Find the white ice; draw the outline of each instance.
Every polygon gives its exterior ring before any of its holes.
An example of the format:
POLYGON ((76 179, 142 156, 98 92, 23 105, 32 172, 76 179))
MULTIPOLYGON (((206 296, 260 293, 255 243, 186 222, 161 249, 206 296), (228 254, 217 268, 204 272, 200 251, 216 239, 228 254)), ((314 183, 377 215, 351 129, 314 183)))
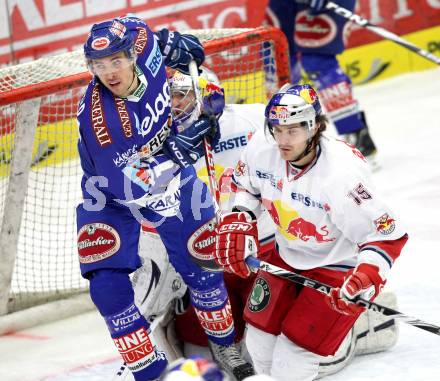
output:
MULTIPOLYGON (((371 133, 378 147, 381 170, 374 174, 376 183, 392 207, 406 223, 410 238, 408 243, 389 276, 387 287, 394 290, 398 296, 399 310, 407 314, 440 326, 440 215, 440 120, 437 108, 440 104, 440 68, 423 72, 410 74, 356 88, 355 92, 362 106, 366 111, 371 133)), ((117 353, 107 333, 104 323, 95 311, 65 320, 26 330, 12 335, 0 337, 0 381, 69 381, 78 380, 97 381, 110 380, 120 364, 117 353)), ((324 379, 330 381, 361 381, 365 380, 386 381, 394 380, 405 381, 436 381, 440 379, 440 336, 400 323, 400 337, 396 346, 387 352, 355 358, 352 364, 339 373, 324 379)))

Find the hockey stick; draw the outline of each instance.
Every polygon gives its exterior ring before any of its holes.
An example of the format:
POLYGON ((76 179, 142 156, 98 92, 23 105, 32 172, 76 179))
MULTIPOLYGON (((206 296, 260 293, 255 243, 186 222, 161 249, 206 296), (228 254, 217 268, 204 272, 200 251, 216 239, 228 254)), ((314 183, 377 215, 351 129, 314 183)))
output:
POLYGON ((377 34, 406 48, 440 66, 440 58, 425 50, 415 45, 393 33, 379 26, 375 25, 371 23, 366 19, 357 14, 356 14, 349 10, 340 6, 333 2, 329 1, 326 5, 325 9, 330 10, 348 20, 353 22, 359 26, 363 27, 377 34))
MULTIPOLYGON (((326 284, 314 280, 279 267, 260 260, 254 257, 247 257, 246 262, 251 268, 257 268, 280 277, 316 290, 321 293, 328 295, 332 287, 326 284)), ((428 323, 424 321, 407 315, 400 312, 379 304, 362 299, 358 299, 357 303, 363 306, 367 309, 380 313, 385 316, 402 321, 416 327, 440 336, 440 326, 428 323)))
MULTIPOLYGON (((209 185, 209 189, 213 198, 216 217, 217 222, 219 222, 220 216, 220 192, 217 184, 213 154, 211 144, 207 137, 204 137, 205 162, 207 171, 209 185)), ((192 81, 192 84, 197 102, 199 110, 200 113, 200 108, 202 104, 202 98, 200 93, 199 84, 199 77, 197 65, 194 60, 189 63, 189 70, 192 81)))

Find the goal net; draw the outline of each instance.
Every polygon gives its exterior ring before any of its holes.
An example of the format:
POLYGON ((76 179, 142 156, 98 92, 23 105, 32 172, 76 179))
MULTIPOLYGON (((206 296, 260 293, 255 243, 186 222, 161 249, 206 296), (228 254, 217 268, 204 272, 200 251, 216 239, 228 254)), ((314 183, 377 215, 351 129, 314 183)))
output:
MULTIPOLYGON (((0 118, 1 122, 0 179, 0 316, 57 299, 64 299, 87 290, 87 282, 81 278, 77 259, 75 207, 81 200, 80 180, 81 172, 76 146, 77 137, 76 112, 77 104, 91 76, 86 69, 81 50, 65 54, 41 59, 0 70, 0 118)), ((205 64, 217 74, 224 88, 228 103, 244 103, 265 102, 268 96, 288 80, 289 76, 287 45, 285 38, 279 30, 274 28, 194 30, 188 32, 197 35, 204 44, 207 58, 205 64)))

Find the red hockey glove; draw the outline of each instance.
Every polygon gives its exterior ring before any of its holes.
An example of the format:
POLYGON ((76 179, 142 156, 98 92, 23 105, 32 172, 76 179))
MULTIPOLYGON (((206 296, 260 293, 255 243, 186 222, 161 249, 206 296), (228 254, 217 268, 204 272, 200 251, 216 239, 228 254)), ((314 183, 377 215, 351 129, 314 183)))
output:
POLYGON ((380 276, 378 267, 367 263, 363 263, 356 267, 356 268, 352 274, 346 278, 341 288, 332 288, 329 295, 326 297, 326 301, 333 310, 346 315, 354 315, 364 311, 366 308, 356 303, 356 299, 361 298, 365 300, 370 300, 376 297, 385 283, 385 280, 380 276))
POLYGON ((250 275, 250 270, 244 260, 250 255, 258 253, 258 236, 257 223, 248 212, 233 212, 224 215, 221 220, 217 228, 217 234, 215 256, 215 261, 228 272, 232 272, 241 277, 245 278, 250 275))

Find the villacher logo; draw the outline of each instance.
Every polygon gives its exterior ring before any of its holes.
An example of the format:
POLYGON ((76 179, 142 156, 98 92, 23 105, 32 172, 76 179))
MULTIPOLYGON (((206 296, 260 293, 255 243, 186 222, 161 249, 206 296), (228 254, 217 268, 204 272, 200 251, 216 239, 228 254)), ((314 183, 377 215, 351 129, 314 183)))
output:
POLYGON ((120 237, 117 231, 112 226, 102 223, 85 224, 78 232, 78 251, 80 263, 93 263, 107 258, 115 254, 119 250, 121 243, 120 237))

